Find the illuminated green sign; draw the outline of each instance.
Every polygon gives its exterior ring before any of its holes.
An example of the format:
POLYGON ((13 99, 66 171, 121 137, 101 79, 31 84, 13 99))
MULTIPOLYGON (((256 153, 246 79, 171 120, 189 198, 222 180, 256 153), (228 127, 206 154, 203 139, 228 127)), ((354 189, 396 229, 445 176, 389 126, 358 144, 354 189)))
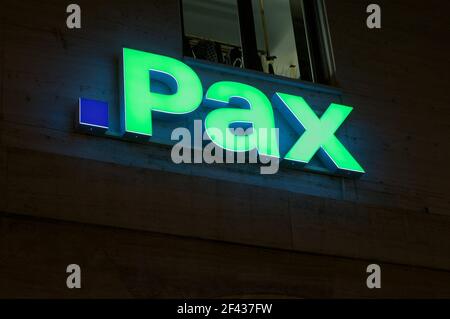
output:
POLYGON ((123 53, 124 105, 124 129, 126 133, 133 133, 141 135, 152 136, 152 112, 158 112, 174 114, 183 114, 192 112, 200 105, 203 95, 203 90, 200 80, 197 75, 190 67, 178 60, 165 56, 124 48, 123 53), (162 94, 151 90, 151 78, 164 83, 170 88, 171 94, 162 94))
MULTIPOLYGON (((203 103, 215 108, 205 118, 205 129, 212 141, 223 149, 239 152, 257 150, 259 154, 276 158, 280 158, 279 146, 274 134, 275 120, 271 102, 264 93, 252 86, 237 82, 223 81, 212 84, 207 90, 204 96, 201 82, 196 72, 183 62, 169 57, 125 48, 123 52, 123 83, 124 87, 123 120, 124 133, 145 136, 153 136, 152 114, 156 112, 174 114, 184 114, 194 111, 203 103), (245 123, 253 129, 249 134, 234 135, 229 128, 236 123, 245 123), (169 90, 165 92, 154 89, 152 79, 165 84, 169 90)), ((361 174, 365 171, 334 134, 352 111, 352 107, 332 103, 320 119, 302 97, 276 92, 272 98, 272 103, 279 108, 295 127, 299 128, 300 137, 283 158, 302 164, 308 164, 317 153, 332 171, 361 174)), ((283 132, 279 132, 282 138, 283 132)))
POLYGON ((335 167, 336 170, 349 171, 353 171, 357 173, 364 173, 364 170, 334 134, 353 109, 350 107, 333 103, 327 109, 320 119, 302 97, 279 93, 276 93, 273 98, 274 104, 285 106, 293 115, 296 120, 301 124, 305 131, 285 156, 285 159, 307 164, 318 151, 324 161, 331 161, 330 166, 335 167))
POLYGON ((212 111, 208 114, 205 120, 205 128, 212 141, 224 149, 235 151, 250 151, 256 148, 259 154, 267 156, 280 158, 276 137, 272 134, 275 130, 275 125, 272 107, 270 102, 264 93, 253 87, 245 84, 227 81, 214 83, 208 90, 204 99, 205 103, 214 106, 223 107, 212 111), (229 128, 234 123, 247 123, 251 125, 252 129, 252 133, 248 135, 233 136, 229 128), (214 134, 215 129, 221 132, 219 140, 214 134), (230 108, 231 104, 240 108, 230 108))

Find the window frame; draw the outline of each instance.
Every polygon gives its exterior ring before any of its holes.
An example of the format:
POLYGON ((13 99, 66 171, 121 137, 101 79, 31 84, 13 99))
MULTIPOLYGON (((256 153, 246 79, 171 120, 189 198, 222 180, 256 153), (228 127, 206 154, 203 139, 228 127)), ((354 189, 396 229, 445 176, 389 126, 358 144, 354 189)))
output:
MULTIPOLYGON (((255 63, 255 57, 258 53, 254 23, 254 18, 251 0, 236 0, 238 8, 239 26, 243 64, 242 69, 257 71, 265 74, 278 76, 295 81, 301 81, 330 86, 337 86, 335 74, 336 69, 326 7, 325 0, 289 0, 294 31, 295 43, 297 50, 297 59, 301 76, 300 78, 292 78, 281 75, 277 75, 264 72, 259 63, 255 63), (308 52, 299 56, 298 52, 308 52)), ((193 57, 188 53, 190 49, 185 32, 184 21, 183 0, 178 0, 179 4, 181 20, 182 42, 183 57, 193 57)))

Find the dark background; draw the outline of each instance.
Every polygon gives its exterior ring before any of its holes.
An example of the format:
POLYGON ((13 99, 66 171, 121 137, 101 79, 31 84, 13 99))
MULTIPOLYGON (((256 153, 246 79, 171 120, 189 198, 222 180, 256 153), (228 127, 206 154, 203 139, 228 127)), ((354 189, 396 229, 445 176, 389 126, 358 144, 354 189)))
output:
MULTIPOLYGON (((77 1, 82 9, 82 30, 66 29, 66 1, 30 1, 1 1, 0 59, 0 297, 176 297, 181 298, 194 297, 450 297, 450 204, 448 136, 450 132, 449 49, 449 22, 446 14, 450 9, 447 1, 376 1, 382 7, 382 30, 369 30, 365 25, 367 1, 352 0, 326 1, 336 63, 339 97, 342 102, 355 107, 344 134, 350 150, 355 151, 367 173, 357 180, 284 169, 279 175, 264 177, 244 172, 240 174, 189 167, 177 167, 170 163, 169 152, 154 145, 144 145, 85 135, 75 131, 73 124, 77 100, 81 96, 105 100, 116 106, 119 100, 117 63, 123 46, 182 58, 182 33, 179 3, 175 0, 134 1, 77 1), (366 266, 372 263, 381 264, 383 288, 370 290, 366 286, 366 266), (78 263, 82 270, 82 289, 66 288, 66 265, 78 263)), ((318 94, 312 89, 308 97, 313 98, 318 94)))

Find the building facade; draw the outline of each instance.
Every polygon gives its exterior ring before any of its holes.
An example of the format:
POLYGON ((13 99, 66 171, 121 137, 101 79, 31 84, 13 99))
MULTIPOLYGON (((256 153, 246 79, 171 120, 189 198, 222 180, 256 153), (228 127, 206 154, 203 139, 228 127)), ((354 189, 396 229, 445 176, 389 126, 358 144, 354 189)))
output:
MULTIPOLYGON (((82 29, 69 29, 66 24, 68 3, 61 1, 5 1, 1 3, 0 56, 0 297, 122 297, 145 298, 279 297, 283 298, 410 297, 450 297, 450 196, 447 141, 450 131, 450 117, 448 21, 441 15, 449 6, 443 1, 377 1, 382 9, 382 29, 369 29, 366 24, 368 2, 357 0, 326 1, 326 13, 335 70, 331 83, 321 84, 186 57, 182 6, 179 0, 80 1, 82 29), (260 175, 258 166, 242 165, 174 164, 170 158, 171 148, 164 143, 139 143, 116 137, 88 134, 75 127, 79 97, 109 102, 110 131, 120 131, 121 63, 123 47, 172 57, 191 66, 207 87, 218 81, 237 81, 256 87, 265 93, 280 91, 302 96, 316 111, 323 112, 332 102, 352 106, 354 110, 336 134, 365 169, 363 176, 351 177, 282 165, 276 175, 260 175), (78 263, 82 274, 82 289, 66 288, 66 266, 78 263), (381 289, 369 289, 366 284, 368 264, 381 266, 381 289)), ((162 121, 160 130, 168 129, 162 121)))

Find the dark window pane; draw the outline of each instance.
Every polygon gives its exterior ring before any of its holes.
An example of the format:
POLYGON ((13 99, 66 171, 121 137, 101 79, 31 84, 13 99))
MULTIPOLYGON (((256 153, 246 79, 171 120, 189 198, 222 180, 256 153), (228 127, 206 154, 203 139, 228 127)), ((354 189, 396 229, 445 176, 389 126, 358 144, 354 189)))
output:
POLYGON ((327 84, 332 83, 334 72, 334 61, 332 57, 331 45, 323 0, 182 0, 184 36, 184 54, 196 58, 264 72, 290 78, 327 84))

